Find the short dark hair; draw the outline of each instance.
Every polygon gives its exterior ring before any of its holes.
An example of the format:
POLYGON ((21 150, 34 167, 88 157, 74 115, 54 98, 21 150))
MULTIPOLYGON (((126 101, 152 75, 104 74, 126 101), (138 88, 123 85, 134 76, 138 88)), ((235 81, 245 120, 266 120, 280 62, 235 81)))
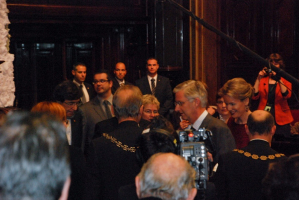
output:
POLYGON ((56 86, 53 93, 53 97, 54 101, 64 102, 66 100, 76 100, 80 99, 80 95, 79 90, 76 84, 71 81, 67 80, 68 81, 64 81, 56 86))
POLYGON ((269 169, 265 177, 262 182, 263 188, 263 192, 265 195, 267 200, 292 200, 299 199, 299 154, 292 155, 288 158, 284 158, 276 163, 271 163, 269 169))
POLYGON ((44 113, 15 112, 8 115, 0 131, 0 186, 1 190, 0 199, 23 199, 24 196, 34 200, 41 199, 53 200, 58 199, 60 195, 65 182, 70 174, 69 155, 69 149, 66 138, 65 128, 61 121, 58 121, 54 118, 44 113))
POLYGON ((274 117, 268 112, 266 116, 266 117, 261 120, 258 120, 253 117, 252 113, 248 116, 247 125, 250 133, 253 134, 258 133, 259 135, 266 134, 270 133, 272 128, 275 124, 274 121, 274 117))
POLYGON ((107 78, 110 82, 112 79, 112 77, 108 70, 104 69, 101 69, 97 71, 94 73, 94 77, 96 74, 100 74, 105 73, 107 76, 107 78))
POLYGON ((76 71, 77 70, 77 66, 81 65, 87 68, 85 64, 81 62, 76 62, 78 63, 73 64, 73 70, 76 71))
POLYGON ((144 133, 138 138, 137 143, 136 154, 137 160, 140 166, 141 166, 153 155, 157 153, 163 152, 166 153, 168 152, 173 153, 177 153, 176 150, 176 146, 174 142, 175 139, 173 135, 167 131, 163 129, 153 129, 146 133, 144 133))
POLYGON ((151 60, 156 60, 158 65, 158 60, 154 57, 149 57, 146 61, 146 65, 148 61, 151 60))

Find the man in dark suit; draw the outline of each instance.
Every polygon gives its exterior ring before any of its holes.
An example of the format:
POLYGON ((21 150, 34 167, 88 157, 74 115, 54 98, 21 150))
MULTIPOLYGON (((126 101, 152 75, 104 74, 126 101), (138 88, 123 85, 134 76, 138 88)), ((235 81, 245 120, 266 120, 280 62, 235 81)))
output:
POLYGON ((175 94, 175 111, 179 112, 183 120, 187 120, 191 123, 186 129, 193 129, 198 130, 201 128, 205 128, 211 131, 213 135, 212 137, 212 141, 208 140, 205 140, 205 143, 210 153, 209 160, 213 161, 212 166, 218 163, 219 155, 232 151, 235 147, 235 141, 229 129, 226 124, 222 121, 213 117, 208 113, 206 109, 207 101, 207 91, 203 83, 199 81, 192 80, 188 80, 176 86, 173 91, 175 94))
POLYGON ((277 152, 270 147, 272 139, 276 129, 273 116, 269 112, 262 110, 258 110, 251 113, 248 118, 247 124, 245 128, 250 140, 249 145, 241 149, 236 149, 220 157, 218 169, 215 175, 216 182, 215 182, 219 199, 236 200, 242 199, 247 200, 260 200, 264 199, 262 192, 262 180, 265 176, 270 162, 275 162, 284 157, 284 155, 277 152))
POLYGON ((83 104, 87 102, 95 96, 95 93, 93 88, 92 85, 88 84, 89 83, 84 82, 86 78, 86 65, 82 63, 77 63, 73 65, 72 75, 74 76, 73 82, 76 84, 79 90, 81 99, 81 103, 83 104))
POLYGON ((171 87, 169 79, 165 77, 161 76, 157 74, 159 67, 158 61, 154 58, 149 58, 147 61, 147 75, 136 81, 136 86, 138 86, 144 95, 145 94, 152 94, 157 98, 160 103, 160 107, 159 112, 162 115, 166 116, 169 112, 169 111, 172 107, 173 101, 173 96, 171 87))
POLYGON ((77 111, 77 107, 80 101, 80 96, 79 91, 76 85, 71 81, 63 81, 62 83, 58 84, 55 88, 53 94, 53 100, 59 103, 65 108, 68 122, 67 127, 67 129, 66 134, 67 132, 68 139, 69 144, 77 147, 83 150, 84 148, 83 136, 82 115, 77 111))
POLYGON ((92 199, 117 200, 118 194, 118 190, 122 185, 126 185, 134 182, 134 178, 138 173, 140 169, 138 165, 135 153, 135 143, 138 137, 141 135, 142 131, 138 124, 142 110, 142 94, 138 87, 131 85, 126 85, 119 88, 116 92, 113 97, 114 112, 118 120, 118 125, 116 129, 109 133, 105 133, 100 137, 92 141, 88 153, 87 162, 90 174, 90 181, 87 187, 86 199, 94 200, 92 199))
POLYGON ((124 79, 127 73, 126 67, 124 63, 123 62, 120 62, 116 63, 114 71, 115 77, 112 79, 113 83, 112 90, 112 94, 114 94, 117 89, 121 86, 125 85, 129 85, 132 83, 130 83, 124 79))
POLYGON ((79 107, 79 110, 83 117, 83 132, 85 139, 84 138, 85 145, 85 149, 87 148, 93 138, 95 125, 99 122, 113 117, 112 106, 112 102, 113 96, 111 90, 113 84, 112 79, 110 75, 107 70, 100 70, 94 74, 94 78, 93 85, 94 83, 94 88, 97 94, 97 96, 92 99, 88 102, 79 107))

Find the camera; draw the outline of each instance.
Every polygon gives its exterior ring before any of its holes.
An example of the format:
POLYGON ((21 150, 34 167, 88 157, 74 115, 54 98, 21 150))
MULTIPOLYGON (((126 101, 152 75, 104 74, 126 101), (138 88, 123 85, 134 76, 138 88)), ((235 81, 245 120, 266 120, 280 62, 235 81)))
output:
POLYGON ((267 75, 271 73, 272 71, 272 70, 266 67, 263 68, 264 71, 267 75))
POLYGON ((179 134, 179 141, 180 139, 179 148, 179 154, 187 160, 191 166, 195 169, 196 173, 196 187, 201 190, 206 189, 207 182, 209 177, 209 171, 207 155, 207 149, 204 141, 208 139, 211 140, 212 134, 212 132, 204 128, 201 128, 197 131, 188 130, 180 131, 179 134))

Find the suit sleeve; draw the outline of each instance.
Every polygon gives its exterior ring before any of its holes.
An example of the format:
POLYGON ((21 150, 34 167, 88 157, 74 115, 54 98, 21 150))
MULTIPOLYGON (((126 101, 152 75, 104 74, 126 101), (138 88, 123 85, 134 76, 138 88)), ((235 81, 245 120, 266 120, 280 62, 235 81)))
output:
POLYGON ((172 107, 173 103, 173 95, 172 90, 169 79, 167 77, 165 84, 165 100, 163 104, 164 105, 160 105, 159 113, 162 115, 164 115, 169 112, 169 111, 172 107))
POLYGON ((216 192, 218 199, 219 200, 228 200, 228 186, 226 174, 225 167, 225 165, 223 161, 223 156, 220 156, 218 166, 218 168, 215 174, 215 182, 216 192))

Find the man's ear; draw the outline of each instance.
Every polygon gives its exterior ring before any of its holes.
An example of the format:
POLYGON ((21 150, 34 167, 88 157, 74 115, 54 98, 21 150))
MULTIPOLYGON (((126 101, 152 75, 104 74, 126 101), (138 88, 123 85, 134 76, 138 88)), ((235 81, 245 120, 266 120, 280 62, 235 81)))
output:
POLYGON ((250 134, 249 129, 247 124, 245 124, 245 130, 247 135, 249 136, 250 134))
POLYGON ((136 176, 135 179, 136 193, 138 197, 139 199, 140 197, 140 180, 138 176, 136 176))
POLYGON ((276 125, 274 125, 271 129, 271 135, 273 136, 275 134, 276 130, 276 125))
POLYGON ((72 70, 72 75, 75 76, 75 70, 72 70))
POLYGON ((192 188, 190 192, 189 193, 187 200, 194 200, 195 197, 197 193, 197 189, 196 188, 192 188))
POLYGON ((68 176, 65 182, 62 190, 61 195, 59 199, 60 200, 66 200, 68 199, 68 195, 71 182, 71 180, 70 176, 68 176))

